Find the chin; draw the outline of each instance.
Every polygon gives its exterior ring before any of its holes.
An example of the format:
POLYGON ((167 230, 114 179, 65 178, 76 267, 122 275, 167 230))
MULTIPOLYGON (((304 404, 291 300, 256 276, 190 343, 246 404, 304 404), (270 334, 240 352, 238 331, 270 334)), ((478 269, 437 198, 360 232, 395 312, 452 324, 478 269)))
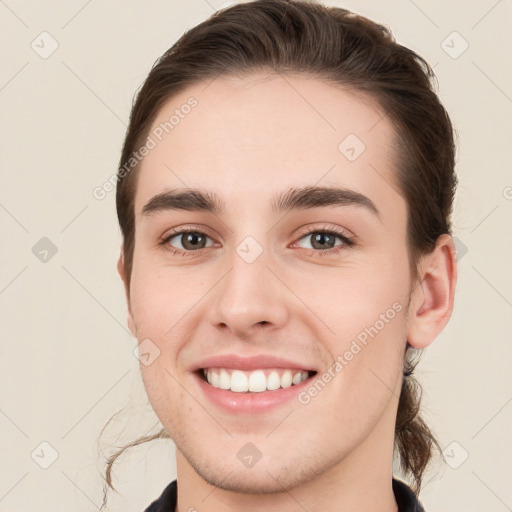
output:
POLYGON ((241 471, 237 468, 226 468, 225 472, 221 472, 219 468, 209 470, 203 467, 194 467, 197 473, 209 484, 218 488, 236 493, 247 494, 268 494, 281 492, 292 489, 309 480, 304 475, 300 476, 300 469, 296 468, 293 474, 288 471, 278 471, 275 467, 267 469, 262 467, 259 469, 254 468, 241 471))
POLYGON ((295 450, 288 460, 267 459, 263 457, 251 467, 246 467, 237 459, 231 464, 227 463, 226 458, 219 455, 207 462, 205 456, 199 458, 196 453, 194 457, 190 457, 182 452, 190 465, 202 479, 211 485, 228 491, 245 494, 263 494, 280 493, 291 490, 299 486, 310 482, 329 468, 333 463, 324 459, 321 464, 318 455, 314 459, 304 454, 300 454, 295 450), (220 456, 221 462, 216 461, 220 456))

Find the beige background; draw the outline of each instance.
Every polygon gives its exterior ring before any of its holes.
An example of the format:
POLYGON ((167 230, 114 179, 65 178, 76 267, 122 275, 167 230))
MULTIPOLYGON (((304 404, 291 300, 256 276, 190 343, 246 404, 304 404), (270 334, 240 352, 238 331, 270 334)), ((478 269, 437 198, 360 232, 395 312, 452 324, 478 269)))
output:
MULTIPOLYGON (((127 405, 103 441, 118 444, 153 427, 156 421, 144 395, 133 350, 136 344, 127 329, 123 289, 115 267, 121 240, 116 220, 114 191, 100 202, 91 193, 115 172, 133 95, 154 62, 182 33, 228 3, 211 0, 170 0, 107 2, 86 0, 36 2, 1 0, 0 46, 3 50, 0 77, 1 126, 0 143, 1 171, 0 206, 1 245, 0 268, 1 351, 0 356, 0 511, 96 511, 102 502, 101 465, 95 442, 107 419, 127 405), (43 262, 34 253, 45 249, 43 236, 51 240, 58 252, 43 262), (58 47, 51 55, 45 55, 57 41, 58 47)), ((424 386, 424 405, 427 417, 440 438, 450 464, 437 466, 428 475, 421 497, 428 511, 458 510, 496 512, 512 510, 511 466, 512 376, 511 369, 512 255, 512 76, 510 62, 512 7, 510 0, 443 1, 398 0, 393 2, 347 0, 327 3, 349 8, 390 26, 400 42, 415 49, 436 67, 441 96, 459 133, 458 171, 460 179, 454 218, 455 233, 461 253, 454 317, 442 335, 425 352, 418 373, 424 386)), ((121 460, 114 475, 120 495, 110 494, 110 511, 142 511, 175 476, 174 448, 166 441, 137 449, 121 460)))

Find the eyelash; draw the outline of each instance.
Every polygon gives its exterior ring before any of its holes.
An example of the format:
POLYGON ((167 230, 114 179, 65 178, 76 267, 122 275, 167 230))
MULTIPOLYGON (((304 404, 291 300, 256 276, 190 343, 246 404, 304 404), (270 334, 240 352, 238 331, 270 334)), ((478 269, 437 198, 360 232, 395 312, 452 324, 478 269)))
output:
MULTIPOLYGON (((338 228, 334 227, 332 228, 312 229, 301 234, 298 239, 299 240, 314 233, 320 233, 334 236, 340 239, 343 243, 330 249, 323 250, 311 249, 304 249, 310 251, 310 256, 319 257, 327 255, 335 255, 348 248, 352 247, 356 244, 353 239, 344 235, 338 228)), ((188 257, 188 253, 197 253, 202 249, 185 251, 171 247, 168 244, 170 240, 180 235, 187 233, 192 233, 204 235, 210 238, 207 234, 197 229, 191 228, 185 228, 178 231, 173 232, 159 242, 159 246, 163 246, 164 249, 174 255, 184 257, 188 257)))

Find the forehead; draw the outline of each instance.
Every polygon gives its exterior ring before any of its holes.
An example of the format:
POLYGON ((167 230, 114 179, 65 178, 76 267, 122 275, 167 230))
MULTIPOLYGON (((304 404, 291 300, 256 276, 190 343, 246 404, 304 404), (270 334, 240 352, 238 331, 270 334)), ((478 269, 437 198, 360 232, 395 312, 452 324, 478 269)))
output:
POLYGON ((197 83, 173 97, 161 108, 148 133, 152 148, 142 161, 139 172, 135 205, 136 217, 140 216, 143 206, 152 196, 173 188, 199 188, 217 193, 227 198, 234 211, 250 203, 266 209, 265 201, 292 186, 323 185, 340 186, 372 196, 378 202, 395 199, 398 191, 394 183, 394 132, 390 122, 371 98, 309 76, 260 73, 244 77, 220 77, 212 81, 197 83))

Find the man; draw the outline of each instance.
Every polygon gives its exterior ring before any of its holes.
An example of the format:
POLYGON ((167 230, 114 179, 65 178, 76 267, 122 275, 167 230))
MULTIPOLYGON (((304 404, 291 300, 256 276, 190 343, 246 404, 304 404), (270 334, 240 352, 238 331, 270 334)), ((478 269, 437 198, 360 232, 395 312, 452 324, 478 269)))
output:
MULTIPOLYGON (((400 180, 400 132, 395 115, 373 96, 355 88, 346 88, 307 72, 255 68, 248 72, 218 74, 214 79, 198 78, 154 104, 154 116, 131 116, 134 127, 139 119, 151 119, 151 123, 128 132, 122 159, 144 139, 146 150, 128 182, 120 180, 117 203, 122 227, 126 227, 125 212, 133 211, 133 230, 124 230, 125 244, 117 267, 126 286, 129 328, 144 349, 158 356, 140 367, 148 397, 166 432, 176 445, 177 478, 147 510, 235 511, 355 510, 384 512, 422 510, 414 491, 391 475, 400 399, 404 389, 404 364, 407 348, 425 349, 443 329, 451 315, 456 277, 455 248, 448 229, 442 228, 432 248, 415 258, 410 235, 414 204, 400 180)), ((281 25, 309 8, 282 1, 262 1, 233 11, 233 17, 251 12, 282 12, 281 25)), ((140 92, 138 109, 151 97, 148 86, 140 92)), ((160 65, 153 74, 154 84, 164 68, 160 65)))

